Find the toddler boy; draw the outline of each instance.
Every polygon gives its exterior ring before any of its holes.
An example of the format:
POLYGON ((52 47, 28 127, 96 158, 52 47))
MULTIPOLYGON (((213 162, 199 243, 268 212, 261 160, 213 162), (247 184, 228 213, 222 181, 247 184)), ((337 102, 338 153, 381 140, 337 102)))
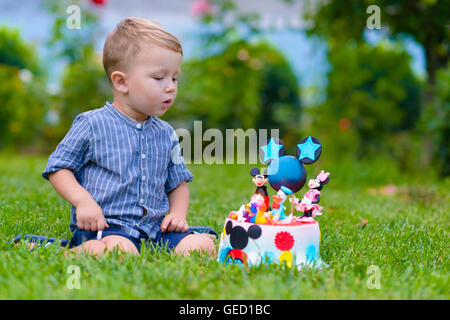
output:
POLYGON ((177 94, 177 80, 180 75, 183 51, 179 41, 157 23, 139 18, 126 18, 107 36, 103 52, 103 64, 114 94, 114 100, 101 108, 85 112, 76 117, 69 131, 51 155, 42 176, 49 180, 58 193, 72 205, 70 228, 73 234, 70 245, 77 251, 83 251, 98 255, 118 247, 122 251, 139 255, 142 240, 151 241, 158 245, 166 245, 177 254, 186 254, 193 250, 200 250, 215 254, 215 246, 210 236, 192 232, 186 219, 189 200, 188 182, 192 181, 193 176, 186 168, 181 154, 176 133, 168 123, 159 119, 173 103, 177 94))

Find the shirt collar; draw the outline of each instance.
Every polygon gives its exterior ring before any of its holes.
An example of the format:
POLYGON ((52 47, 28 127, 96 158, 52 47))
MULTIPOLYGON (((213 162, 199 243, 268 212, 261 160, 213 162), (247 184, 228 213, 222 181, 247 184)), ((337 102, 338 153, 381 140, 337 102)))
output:
POLYGON ((113 115, 125 122, 128 125, 134 128, 140 129, 141 128, 146 128, 150 126, 154 117, 151 116, 142 124, 131 119, 117 110, 108 100, 105 105, 105 108, 110 111, 113 115))

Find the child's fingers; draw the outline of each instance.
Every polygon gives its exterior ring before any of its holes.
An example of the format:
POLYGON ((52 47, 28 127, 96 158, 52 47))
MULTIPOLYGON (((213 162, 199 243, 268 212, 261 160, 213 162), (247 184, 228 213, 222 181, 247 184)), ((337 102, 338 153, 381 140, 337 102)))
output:
POLYGON ((188 230, 188 225, 186 221, 180 221, 179 225, 178 223, 177 231, 180 232, 187 232, 188 230))
POLYGON ((170 222, 170 223, 167 227, 167 231, 170 232, 176 231, 175 230, 177 227, 177 221, 174 219, 173 218, 170 222))
POLYGON ((90 230, 90 221, 87 221, 83 219, 83 221, 82 219, 79 223, 80 225, 80 229, 86 230, 90 230))
POLYGON ((167 231, 168 226, 169 226, 171 221, 173 217, 169 216, 166 216, 163 220, 161 224, 161 230, 163 233, 167 231))
POLYGON ((105 218, 103 217, 97 221, 97 230, 104 230, 105 228, 109 228, 109 225, 107 223, 105 218))
POLYGON ((96 229, 97 231, 102 230, 103 230, 105 225, 104 226, 104 221, 100 220, 98 221, 97 221, 96 225, 96 229))
POLYGON ((173 221, 173 231, 178 232, 180 232, 182 228, 182 221, 176 220, 177 221, 173 221))
POLYGON ((98 222, 94 221, 90 223, 90 230, 93 231, 97 231, 97 223, 98 222))
POLYGON ((182 220, 178 223, 176 231, 179 232, 187 232, 189 228, 187 221, 184 221, 182 220))

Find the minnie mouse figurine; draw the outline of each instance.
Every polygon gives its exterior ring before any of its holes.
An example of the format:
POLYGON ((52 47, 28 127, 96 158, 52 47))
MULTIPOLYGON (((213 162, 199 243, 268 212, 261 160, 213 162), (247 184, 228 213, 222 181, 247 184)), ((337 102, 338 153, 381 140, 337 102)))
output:
POLYGON ((330 173, 326 173, 322 169, 318 176, 314 179, 310 179, 308 183, 310 190, 306 192, 302 200, 298 205, 299 211, 303 211, 304 213, 303 217, 312 217, 317 215, 321 215, 321 211, 322 207, 317 205, 320 201, 320 190, 322 189, 323 185, 329 182, 330 173))
POLYGON ((315 189, 319 191, 322 189, 323 185, 328 183, 330 174, 329 172, 325 173, 323 169, 315 179, 310 179, 308 183, 308 187, 311 189, 315 189))

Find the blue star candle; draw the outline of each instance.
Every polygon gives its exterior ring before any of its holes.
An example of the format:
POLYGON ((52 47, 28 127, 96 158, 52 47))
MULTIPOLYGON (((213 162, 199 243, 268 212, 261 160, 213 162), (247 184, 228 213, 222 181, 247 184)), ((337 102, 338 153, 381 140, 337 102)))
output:
POLYGON ((321 143, 316 137, 308 136, 300 141, 297 147, 296 157, 289 155, 284 155, 285 149, 284 145, 281 140, 270 139, 269 143, 265 146, 261 147, 264 163, 268 164, 268 181, 272 188, 277 191, 283 186, 288 187, 294 193, 298 191, 304 186, 307 176, 304 164, 310 164, 316 161, 320 157, 322 149, 321 143))

